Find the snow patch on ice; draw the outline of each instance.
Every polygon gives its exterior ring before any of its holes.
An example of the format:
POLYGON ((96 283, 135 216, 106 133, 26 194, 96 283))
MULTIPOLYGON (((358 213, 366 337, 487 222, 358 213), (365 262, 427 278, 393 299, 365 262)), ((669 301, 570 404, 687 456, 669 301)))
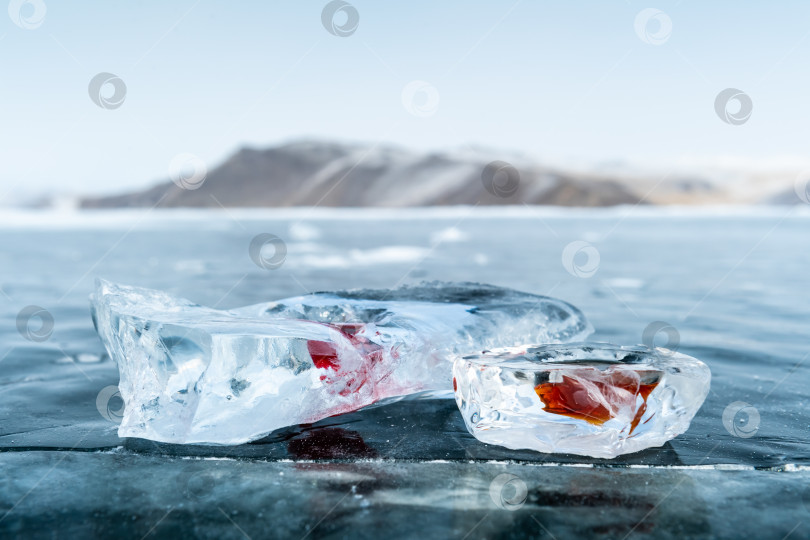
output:
POLYGON ((411 263, 419 261, 428 257, 431 250, 417 246, 386 246, 367 250, 355 249, 344 254, 336 253, 315 253, 294 257, 288 257, 287 262, 291 267, 297 267, 327 269, 343 269, 361 266, 371 266, 388 264, 411 263))
POLYGON ((291 225, 288 230, 289 238, 296 241, 304 241, 304 242, 318 239, 323 235, 320 229, 308 223, 299 222, 291 225))
POLYGON ((433 244, 462 242, 469 239, 469 234, 454 226, 436 231, 431 234, 431 243, 433 244))

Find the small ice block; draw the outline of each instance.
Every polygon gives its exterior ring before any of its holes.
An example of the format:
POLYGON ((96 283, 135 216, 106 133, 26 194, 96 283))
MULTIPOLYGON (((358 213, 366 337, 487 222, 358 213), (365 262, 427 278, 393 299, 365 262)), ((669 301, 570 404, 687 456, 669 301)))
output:
POLYGON ((453 371, 456 400, 468 430, 480 441, 513 449, 530 449, 547 453, 563 453, 609 458, 661 445, 687 430, 691 421, 709 392, 711 373, 704 363, 690 356, 660 348, 628 347, 597 343, 509 347, 456 358, 453 371))

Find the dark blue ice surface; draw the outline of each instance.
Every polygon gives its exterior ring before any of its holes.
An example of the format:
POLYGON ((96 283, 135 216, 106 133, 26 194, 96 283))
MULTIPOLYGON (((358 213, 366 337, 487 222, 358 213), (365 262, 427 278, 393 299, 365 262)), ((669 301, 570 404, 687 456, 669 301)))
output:
MULTIPOLYGON (((536 521, 560 538, 571 535, 676 537, 747 536, 761 538, 810 535, 810 499, 805 491, 810 463, 810 288, 808 284, 810 215, 801 208, 723 214, 622 209, 534 211, 526 208, 405 211, 202 211, 110 213, 57 218, 50 214, 0 217, 0 516, 0 531, 46 537, 60 522, 70 535, 171 535, 198 511, 208 514, 193 535, 240 534, 229 522, 241 523, 248 536, 372 536, 383 509, 399 521, 389 523, 392 536, 411 536, 407 505, 428 507, 426 537, 515 537, 546 534, 536 521), (127 284, 163 289, 205 305, 230 308, 313 291, 362 287, 385 288, 423 280, 478 281, 561 298, 581 308, 597 330, 592 339, 629 345, 643 342, 644 329, 659 320, 677 329, 679 350, 707 362, 712 371, 712 390, 688 432, 660 448, 607 460, 509 450, 478 443, 465 429, 453 400, 404 401, 277 432, 262 441, 237 447, 172 446, 117 438, 116 425, 97 410, 98 393, 118 381, 117 367, 106 356, 90 321, 87 297, 97 276, 127 284), (283 499, 286 481, 300 491, 322 492, 324 498, 307 516, 284 527, 265 524, 244 496, 261 487, 263 502, 283 499), (491 478, 509 467, 530 486, 525 504, 516 513, 485 505, 491 478), (260 269, 247 254, 252 237, 260 233, 276 234, 287 244, 287 258, 278 270, 260 269), (24 340, 16 325, 21 308, 42 305, 54 318, 53 334, 45 341, 24 340), (562 253, 569 243, 582 240, 597 248, 600 263, 592 277, 577 277, 564 268, 562 253), (188 496, 190 478, 215 465, 233 469, 214 478, 233 487, 204 499, 188 496), (744 511, 757 504, 752 487, 771 481, 781 512, 768 518, 744 511), (597 464, 581 473, 584 484, 614 486, 580 498, 569 494, 580 464, 597 464), (479 506, 425 501, 443 489, 443 498, 477 492, 479 506), (335 494, 324 488, 323 469, 307 484, 310 467, 334 466, 335 494), (697 497, 731 497, 701 506, 682 493, 666 495, 681 481, 697 497), (121 499, 126 490, 151 490, 160 493, 134 507, 121 499), (66 471, 81 479, 86 504, 73 503, 66 471), (646 499, 635 511, 620 500, 643 491, 646 499), (86 480, 96 469, 118 478, 118 483, 86 480), (184 487, 171 493, 159 478, 176 476, 184 487), (619 512, 628 513, 600 529, 598 516, 619 512), (253 475, 273 473, 276 483, 251 485, 253 475), (553 467, 564 468, 566 482, 546 480, 553 467), (423 472, 444 483, 443 487, 415 480, 423 472), (683 530, 666 520, 685 512, 683 530), (201 457, 228 457, 243 465, 214 460, 194 461, 201 457), (162 526, 149 529, 172 507, 162 526), (596 513, 572 517, 585 507, 596 513), (392 468, 390 483, 379 475, 392 468), (710 491, 725 482, 730 491, 710 491), (439 508, 452 518, 435 517, 439 508)), ((588 253, 581 253, 573 264, 585 265, 588 253)))

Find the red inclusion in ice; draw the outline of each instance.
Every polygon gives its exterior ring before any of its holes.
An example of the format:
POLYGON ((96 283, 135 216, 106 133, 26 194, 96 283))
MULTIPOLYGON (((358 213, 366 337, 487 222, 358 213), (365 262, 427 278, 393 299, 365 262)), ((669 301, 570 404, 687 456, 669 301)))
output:
MULTIPOLYGON (((316 368, 333 370, 339 375, 345 375, 339 378, 345 381, 346 386, 339 394, 344 395, 357 391, 366 383, 372 366, 383 358, 382 347, 362 336, 356 335, 364 328, 364 324, 352 323, 326 325, 341 332, 364 358, 367 362, 356 373, 346 374, 341 372, 339 355, 334 342, 307 340, 308 351, 316 368)), ((332 378, 322 374, 321 379, 332 383, 332 378)))
POLYGON ((330 369, 337 370, 338 364, 337 352, 333 343, 321 341, 308 340, 307 345, 308 351, 315 366, 320 369, 330 369))
POLYGON ((544 404, 546 412, 583 420, 595 425, 601 425, 616 416, 615 411, 625 407, 636 407, 636 396, 641 396, 643 402, 638 408, 631 423, 630 435, 634 431, 646 410, 647 398, 659 383, 658 378, 648 384, 642 384, 639 375, 632 372, 611 371, 603 372, 588 370, 572 370, 569 375, 562 375, 562 382, 543 383, 535 387, 535 391, 544 404))

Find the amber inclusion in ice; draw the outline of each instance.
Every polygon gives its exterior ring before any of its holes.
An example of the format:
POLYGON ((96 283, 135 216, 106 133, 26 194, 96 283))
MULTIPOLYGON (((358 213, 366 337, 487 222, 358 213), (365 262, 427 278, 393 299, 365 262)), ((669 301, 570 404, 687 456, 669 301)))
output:
POLYGON ((610 370, 603 372, 596 369, 583 369, 560 375, 560 382, 547 382, 536 385, 535 391, 545 406, 546 412, 583 420, 595 425, 601 425, 617 416, 617 410, 625 406, 636 406, 637 396, 641 398, 630 426, 630 436, 646 411, 647 398, 656 387, 660 379, 660 373, 655 371, 639 372, 625 372, 610 370))

